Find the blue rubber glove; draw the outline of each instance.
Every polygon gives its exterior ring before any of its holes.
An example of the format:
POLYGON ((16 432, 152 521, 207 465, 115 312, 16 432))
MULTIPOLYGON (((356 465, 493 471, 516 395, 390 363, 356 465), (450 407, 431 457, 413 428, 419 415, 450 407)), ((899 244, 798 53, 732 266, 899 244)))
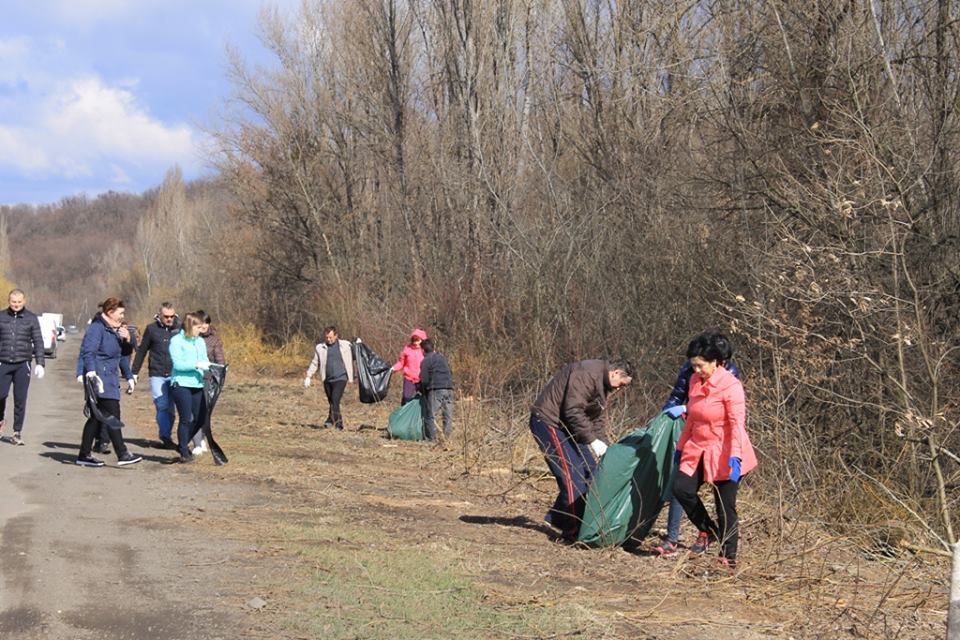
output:
POLYGON ((682 450, 678 449, 676 449, 673 456, 675 465, 679 465, 681 458, 682 454, 682 450))
POLYGON ((676 419, 682 416, 686 411, 686 405, 677 405, 664 410, 664 413, 673 419, 676 419))
POLYGON ((737 457, 731 457, 729 460, 730 475, 729 478, 731 481, 738 482, 741 477, 741 459, 737 457))

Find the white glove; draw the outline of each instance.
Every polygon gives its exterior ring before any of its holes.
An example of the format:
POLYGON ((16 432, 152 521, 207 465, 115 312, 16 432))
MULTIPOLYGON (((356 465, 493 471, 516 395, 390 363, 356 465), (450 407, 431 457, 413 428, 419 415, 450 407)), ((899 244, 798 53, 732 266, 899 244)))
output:
POLYGON ((607 445, 601 440, 597 439, 588 444, 597 458, 599 458, 603 456, 607 450, 607 445))
POLYGON ((309 388, 311 385, 311 377, 305 377, 303 383, 303 384, 305 388, 309 388))
POLYGON ((91 371, 86 373, 86 377, 94 379, 96 383, 98 392, 100 394, 104 393, 104 387, 102 379, 99 377, 95 371, 91 371))
POLYGON ((34 376, 38 379, 42 379, 45 373, 44 366, 37 364, 34 369, 34 376))
POLYGON ((211 361, 198 361, 196 365, 196 368, 200 370, 205 370, 209 369, 211 365, 211 361))
POLYGON ((131 395, 134 391, 136 384, 135 378, 131 378, 127 380, 127 393, 131 395))
POLYGON ((83 382, 83 377, 82 375, 78 375, 76 379, 77 382, 82 384, 83 382))

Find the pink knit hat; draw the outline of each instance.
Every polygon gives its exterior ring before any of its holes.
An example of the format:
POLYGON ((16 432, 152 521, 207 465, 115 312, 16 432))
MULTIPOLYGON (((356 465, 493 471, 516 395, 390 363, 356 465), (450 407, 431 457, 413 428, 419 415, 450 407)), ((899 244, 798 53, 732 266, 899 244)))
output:
POLYGON ((416 338, 417 339, 424 340, 428 339, 427 333, 421 329, 417 328, 412 331, 411 336, 412 339, 416 338))

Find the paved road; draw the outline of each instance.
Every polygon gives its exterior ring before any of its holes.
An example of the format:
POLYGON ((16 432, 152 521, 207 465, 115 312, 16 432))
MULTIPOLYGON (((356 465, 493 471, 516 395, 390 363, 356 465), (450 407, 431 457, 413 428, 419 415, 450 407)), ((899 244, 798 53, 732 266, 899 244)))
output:
MULTIPOLYGON (((228 486, 203 486, 195 474, 177 465, 161 464, 173 453, 149 448, 148 441, 127 435, 134 451, 145 455, 144 463, 117 468, 115 455, 101 456, 108 464, 102 468, 85 468, 74 465, 82 427, 82 389, 73 375, 80 335, 70 335, 56 360, 48 361, 46 378, 32 381, 24 430, 25 447, 0 443, 0 638, 81 640, 89 638, 106 639, 236 638, 248 635, 238 628, 237 601, 242 595, 221 592, 217 572, 240 570, 231 561, 236 551, 227 542, 207 540, 184 516, 196 516, 201 505, 208 510, 237 500, 228 486)), ((136 402, 149 402, 147 389, 138 392, 136 402)), ((12 394, 7 414, 12 418, 12 394)), ((129 406, 132 400, 124 396, 123 404, 129 406)))

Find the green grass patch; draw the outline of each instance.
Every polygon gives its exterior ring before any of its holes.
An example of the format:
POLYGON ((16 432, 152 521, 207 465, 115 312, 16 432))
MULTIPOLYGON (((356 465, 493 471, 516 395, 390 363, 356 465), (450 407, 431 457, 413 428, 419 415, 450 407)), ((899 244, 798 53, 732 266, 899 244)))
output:
POLYGON ((302 531, 298 534, 285 527, 285 534, 302 540, 312 538, 326 541, 317 545, 301 545, 298 550, 304 567, 312 569, 302 585, 295 587, 302 608, 288 620, 289 628, 310 637, 330 639, 366 638, 403 639, 452 638, 463 639, 567 637, 585 637, 579 631, 589 628, 582 610, 564 606, 546 606, 535 603, 509 604, 489 596, 458 568, 459 558, 448 549, 433 547, 396 548, 397 541, 367 532, 353 532, 317 529, 309 534, 302 531))

